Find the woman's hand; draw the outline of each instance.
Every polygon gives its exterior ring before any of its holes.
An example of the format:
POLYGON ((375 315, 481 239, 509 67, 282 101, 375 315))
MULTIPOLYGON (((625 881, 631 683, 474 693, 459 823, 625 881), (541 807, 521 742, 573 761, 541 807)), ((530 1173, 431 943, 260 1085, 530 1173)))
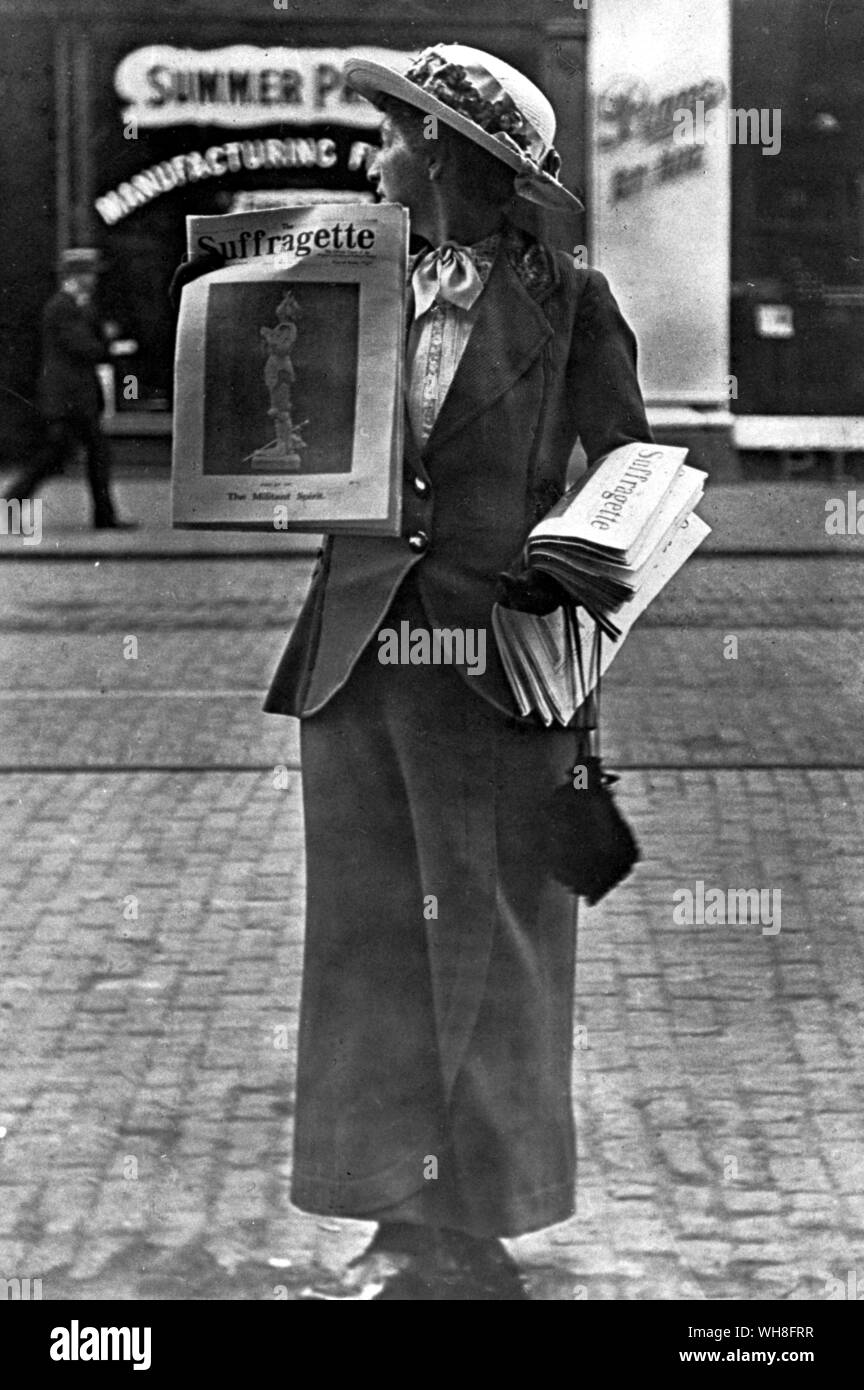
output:
POLYGON ((504 607, 541 616, 547 615, 569 601, 566 594, 552 577, 536 567, 528 566, 516 575, 505 571, 499 574, 495 600, 504 607))

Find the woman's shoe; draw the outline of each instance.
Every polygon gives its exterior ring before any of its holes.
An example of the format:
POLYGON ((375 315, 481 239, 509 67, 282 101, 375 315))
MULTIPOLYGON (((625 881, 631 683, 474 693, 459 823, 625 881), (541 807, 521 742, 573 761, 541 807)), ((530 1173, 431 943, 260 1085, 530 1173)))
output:
POLYGON ((437 1233, 426 1227, 404 1223, 381 1223, 368 1246, 341 1271, 323 1275, 321 1280, 301 1292, 300 1299, 312 1301, 367 1301, 428 1300, 436 1298, 433 1290, 436 1270, 437 1233))
POLYGON ((402 1301, 424 1300, 429 1298, 428 1260, 416 1254, 393 1252, 370 1247, 346 1266, 344 1270, 325 1274, 313 1284, 303 1289, 298 1296, 301 1301, 402 1301))
POLYGON ((340 1272, 327 1273, 299 1293, 301 1301, 529 1301, 515 1261, 496 1238, 475 1238, 458 1231, 436 1230, 420 1226, 381 1226, 367 1248, 340 1272))
POLYGON ((501 1242, 493 1237, 478 1238, 455 1230, 441 1232, 441 1243, 456 1277, 467 1292, 457 1296, 480 1301, 531 1301, 524 1284, 517 1264, 501 1242))

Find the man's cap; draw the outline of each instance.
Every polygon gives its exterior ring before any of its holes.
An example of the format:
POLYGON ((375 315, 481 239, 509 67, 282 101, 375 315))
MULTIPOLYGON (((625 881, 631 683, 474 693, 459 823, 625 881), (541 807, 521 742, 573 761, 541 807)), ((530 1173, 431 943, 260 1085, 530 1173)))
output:
POLYGON ((515 170, 514 188, 518 195, 551 210, 576 213, 585 205, 557 179, 561 159, 554 147, 556 121, 552 106, 537 86, 514 67, 491 54, 460 44, 438 44, 424 50, 403 75, 382 63, 360 58, 349 60, 344 69, 346 84, 378 106, 384 96, 393 97, 437 118, 515 170))

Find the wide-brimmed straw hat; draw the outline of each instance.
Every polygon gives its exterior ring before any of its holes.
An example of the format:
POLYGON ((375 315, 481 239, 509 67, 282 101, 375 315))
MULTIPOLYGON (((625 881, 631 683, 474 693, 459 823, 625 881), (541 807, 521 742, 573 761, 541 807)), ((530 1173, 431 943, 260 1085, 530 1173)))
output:
POLYGON ((379 62, 357 58, 345 64, 346 84, 378 106, 383 95, 395 98, 439 119, 515 170, 514 191, 521 197, 550 210, 576 213, 585 205, 557 179, 561 159, 554 147, 556 123, 553 107, 538 87, 515 68, 487 52, 459 44, 438 44, 424 50, 403 75, 379 62))

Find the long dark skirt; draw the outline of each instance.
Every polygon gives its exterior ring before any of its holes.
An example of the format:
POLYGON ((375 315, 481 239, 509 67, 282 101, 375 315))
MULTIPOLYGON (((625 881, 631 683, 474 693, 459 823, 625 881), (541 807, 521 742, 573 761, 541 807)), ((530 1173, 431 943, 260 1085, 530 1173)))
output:
MULTIPOLYGON (((565 1220, 573 1211, 575 1152, 571 1092, 576 905, 543 871, 539 808, 574 760, 572 734, 520 726, 478 697, 451 666, 381 665, 377 640, 368 647, 342 691, 318 714, 301 723, 307 878, 307 913, 299 1046, 293 1201, 307 1211, 358 1218, 411 1217, 489 1235, 514 1235, 565 1220)), ((429 627, 409 578, 381 627, 408 619, 414 627, 429 627)))

